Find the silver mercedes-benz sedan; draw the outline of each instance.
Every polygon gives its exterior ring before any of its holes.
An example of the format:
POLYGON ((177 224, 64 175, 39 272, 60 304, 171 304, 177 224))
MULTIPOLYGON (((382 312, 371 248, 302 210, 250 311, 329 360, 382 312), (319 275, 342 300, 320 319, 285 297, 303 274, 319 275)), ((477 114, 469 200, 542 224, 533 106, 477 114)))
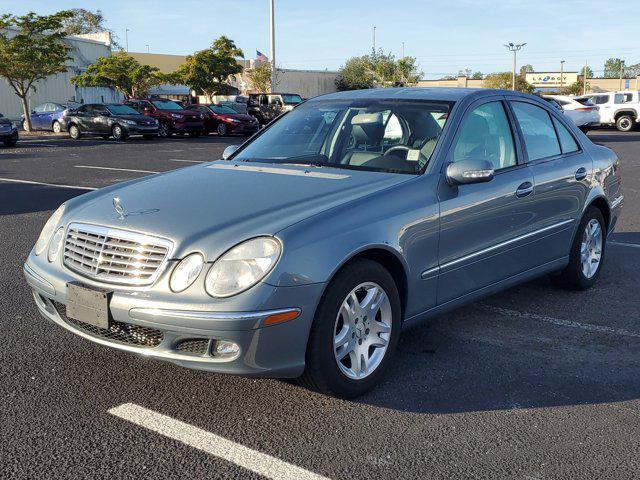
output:
POLYGON ((204 370, 252 376, 299 377, 303 385, 344 398, 360 395, 378 383, 390 363, 404 322, 423 319, 547 273, 564 288, 585 289, 595 284, 603 265, 608 235, 613 231, 623 202, 618 159, 611 150, 594 144, 561 114, 537 97, 507 91, 451 89, 383 89, 331 94, 312 99, 291 110, 240 147, 229 147, 221 160, 130 181, 73 198, 61 206, 46 223, 23 269, 41 314, 67 330, 96 343, 204 370))

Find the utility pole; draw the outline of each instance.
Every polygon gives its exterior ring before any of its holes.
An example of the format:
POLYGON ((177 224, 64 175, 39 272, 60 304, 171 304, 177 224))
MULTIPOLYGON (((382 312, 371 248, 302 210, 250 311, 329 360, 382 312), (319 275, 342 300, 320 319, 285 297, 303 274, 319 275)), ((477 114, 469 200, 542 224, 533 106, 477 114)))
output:
POLYGON ((130 29, 126 29, 125 34, 125 41, 126 51, 129 52, 128 36, 129 30, 130 29))
POLYGON ((376 47, 376 26, 373 26, 373 32, 372 49, 372 50, 375 55, 376 47))
POLYGON ((275 11, 274 0, 270 0, 270 46, 271 68, 271 92, 273 92, 276 86, 276 64, 275 41, 275 11))
POLYGON ((585 65, 583 73, 583 95, 586 95, 587 91, 587 86, 588 66, 588 62, 589 61, 585 60, 585 65))
POLYGON ((150 50, 149 49, 149 44, 146 44, 146 49, 148 54, 150 50))
POLYGON ((623 79, 624 73, 625 61, 623 60, 621 61, 620 70, 620 79, 619 90, 623 90, 623 79))
POLYGON ((560 88, 562 89, 564 85, 564 66, 565 60, 561 60, 560 81, 560 88))
POLYGON ((526 45, 526 43, 519 44, 509 43, 504 45, 509 51, 513 52, 513 60, 512 83, 512 90, 515 91, 516 78, 517 58, 517 53, 522 47, 526 45))

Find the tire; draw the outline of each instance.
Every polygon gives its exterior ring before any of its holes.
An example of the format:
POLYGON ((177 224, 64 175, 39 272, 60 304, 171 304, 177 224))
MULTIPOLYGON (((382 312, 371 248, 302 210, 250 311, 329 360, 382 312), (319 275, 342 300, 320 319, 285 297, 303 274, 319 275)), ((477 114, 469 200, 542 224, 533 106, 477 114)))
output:
POLYGON ((616 119, 616 127, 619 131, 624 132, 629 132, 633 130, 635 121, 633 117, 630 115, 625 114, 616 119))
POLYGON ((3 141, 4 146, 7 147, 15 147, 17 143, 19 138, 17 133, 14 132, 14 133, 10 138, 3 141))
POLYGON ((81 138, 82 134, 78 126, 74 124, 71 124, 68 128, 68 132, 71 139, 77 140, 81 138))
POLYGON ((223 123, 219 123, 217 127, 216 126, 216 131, 219 136, 227 136, 228 134, 228 127, 223 123))
POLYGON ((146 140, 151 140, 157 137, 155 136, 157 135, 143 135, 143 139, 146 140))
POLYGON ((52 131, 57 134, 61 133, 62 129, 60 124, 57 120, 53 122, 52 127, 52 131))
POLYGON ((361 395, 368 391, 381 381, 396 348, 400 333, 401 323, 401 310, 399 293, 391 275, 382 265, 371 260, 361 259, 348 264, 339 271, 328 286, 318 306, 308 339, 305 371, 298 381, 302 385, 313 390, 343 398, 353 398, 361 395), (346 310, 341 309, 344 302, 351 298, 351 293, 355 291, 359 304, 367 293, 372 293, 375 287, 386 294, 386 300, 381 300, 374 318, 368 318, 364 312, 353 314, 350 322, 345 320, 346 310), (368 351, 370 372, 360 370, 351 362, 362 353, 368 351), (337 336, 342 336, 347 342, 337 350, 351 351, 339 361, 333 344, 337 336), (372 341, 380 342, 386 339, 386 347, 360 346, 372 341), (375 327, 381 325, 378 319, 384 321, 391 332, 375 331, 375 327))
POLYGON ((112 135, 114 139, 114 140, 119 141, 126 139, 127 136, 123 128, 119 124, 115 124, 112 128, 112 135))
POLYGON ((26 133, 28 127, 27 122, 28 121, 24 120, 22 121, 22 125, 23 131, 25 131, 26 133))
MULTIPOLYGON (((605 257, 606 247, 606 225, 601 211, 596 206, 590 206, 583 216, 577 230, 570 252, 569 264, 557 275, 552 277, 553 282, 559 287, 572 290, 585 290, 593 286, 596 282, 600 274, 605 257), (585 240, 587 228, 592 228, 597 224, 600 234, 599 251, 600 253, 595 270, 586 272, 583 260, 583 244, 585 240)), ((590 265, 593 266, 593 258, 598 256, 594 254, 598 251, 598 242, 592 242, 591 244, 587 243, 584 254, 586 255, 590 265), (593 247, 592 251, 589 245, 593 247)))
POLYGON ((172 133, 169 126, 167 122, 161 121, 159 124, 158 132, 158 136, 161 138, 168 138, 172 136, 172 133))

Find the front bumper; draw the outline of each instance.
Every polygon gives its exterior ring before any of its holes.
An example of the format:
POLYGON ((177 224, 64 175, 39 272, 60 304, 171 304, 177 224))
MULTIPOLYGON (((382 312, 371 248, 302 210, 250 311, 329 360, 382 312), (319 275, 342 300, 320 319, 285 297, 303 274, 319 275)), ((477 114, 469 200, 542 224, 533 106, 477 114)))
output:
POLYGON ((229 133, 244 134, 256 133, 259 129, 259 124, 256 122, 251 124, 241 124, 243 123, 235 124, 227 124, 229 128, 229 133))
POLYGON ((25 278, 32 289, 36 305, 45 318, 73 333, 93 342, 113 348, 171 362, 189 368, 240 375, 262 377, 296 377, 303 373, 307 340, 317 302, 325 284, 279 288, 264 284, 254 287, 271 290, 267 297, 271 299, 255 310, 227 311, 203 310, 201 305, 168 303, 153 298, 148 292, 122 291, 115 289, 110 302, 111 326, 109 330, 102 330, 66 317, 66 282, 80 280, 70 273, 53 268, 45 273, 37 264, 38 258, 31 254, 23 269, 25 278), (294 320, 270 326, 263 326, 263 320, 271 314, 298 308, 301 314, 294 320), (232 342, 239 346, 239 353, 229 356, 218 356, 214 348, 219 341, 232 342))
POLYGON ((183 133, 200 132, 205 132, 204 122, 174 122, 171 127, 173 132, 183 133))

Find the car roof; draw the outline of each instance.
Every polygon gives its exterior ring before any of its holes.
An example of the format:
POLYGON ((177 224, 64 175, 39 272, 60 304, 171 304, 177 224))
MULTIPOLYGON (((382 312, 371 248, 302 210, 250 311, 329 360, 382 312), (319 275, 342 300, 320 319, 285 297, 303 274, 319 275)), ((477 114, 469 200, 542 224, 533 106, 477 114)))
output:
POLYGON ((323 100, 358 99, 381 99, 388 100, 393 99, 447 101, 455 102, 467 97, 475 97, 479 98, 487 96, 500 95, 513 95, 527 97, 535 97, 535 96, 507 90, 476 88, 413 87, 411 88, 385 88, 358 90, 339 92, 318 96, 308 101, 323 100))

